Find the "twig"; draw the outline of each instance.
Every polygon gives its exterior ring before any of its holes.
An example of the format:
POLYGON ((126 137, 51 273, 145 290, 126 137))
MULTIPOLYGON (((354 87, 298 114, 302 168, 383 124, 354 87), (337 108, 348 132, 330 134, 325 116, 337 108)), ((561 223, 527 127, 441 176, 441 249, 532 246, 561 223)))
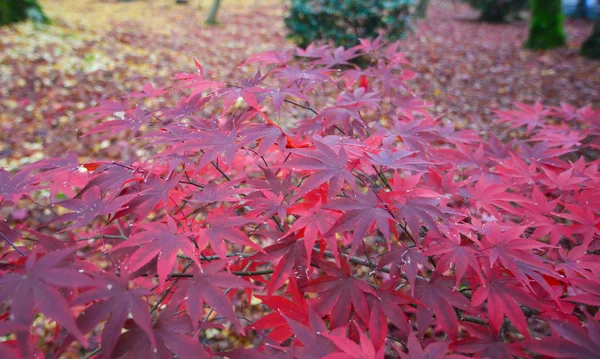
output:
POLYGON ((1 232, 0 231, 0 235, 5 242, 6 242, 16 251, 22 256, 26 256, 24 252, 23 252, 8 238, 1 232))

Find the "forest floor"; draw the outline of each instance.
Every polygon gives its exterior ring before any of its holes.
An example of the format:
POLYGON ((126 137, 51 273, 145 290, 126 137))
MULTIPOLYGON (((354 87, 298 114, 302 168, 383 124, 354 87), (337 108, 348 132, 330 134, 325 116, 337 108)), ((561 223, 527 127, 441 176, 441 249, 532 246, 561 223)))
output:
MULTIPOLYGON (((219 15, 220 25, 212 28, 203 24, 211 0, 191 0, 188 5, 176 5, 174 0, 156 0, 125 3, 96 0, 41 0, 42 5, 55 24, 45 27, 23 24, 0 29, 0 167, 13 168, 41 158, 63 154, 68 149, 87 156, 91 154, 118 159, 120 155, 120 144, 109 141, 92 141, 79 139, 81 124, 75 114, 103 99, 116 99, 150 81, 156 86, 168 86, 174 73, 194 70, 192 59, 197 59, 211 77, 226 81, 239 78, 236 68, 251 54, 287 46, 283 21, 284 8, 278 0, 226 0, 219 15)), ((526 21, 497 25, 476 22, 477 13, 456 1, 438 0, 432 2, 428 18, 417 23, 402 45, 417 75, 413 83, 415 92, 434 104, 433 111, 459 126, 484 130, 493 119, 493 110, 510 107, 512 102, 534 103, 538 99, 551 106, 564 102, 579 106, 587 104, 600 105, 600 63, 580 57, 577 50, 590 32, 593 24, 585 20, 567 20, 566 26, 569 42, 566 48, 550 51, 534 52, 523 49, 528 25, 526 21)))

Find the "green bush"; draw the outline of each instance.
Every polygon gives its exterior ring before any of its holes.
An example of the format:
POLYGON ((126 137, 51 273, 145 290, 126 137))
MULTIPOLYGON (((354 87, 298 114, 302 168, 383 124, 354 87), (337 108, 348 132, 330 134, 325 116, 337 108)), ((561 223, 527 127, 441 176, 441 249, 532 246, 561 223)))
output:
POLYGON ((49 21, 42 9, 37 0, 0 0, 0 26, 23 21, 29 20, 41 23, 46 23, 49 21))
POLYGON ((504 22, 510 16, 516 14, 527 5, 527 0, 463 0, 465 1, 475 8, 481 11, 481 20, 488 22, 504 22))
POLYGON ((359 38, 375 38, 382 32, 392 40, 400 38, 407 28, 410 14, 410 7, 415 0, 291 0, 290 12, 285 19, 285 23, 289 31, 289 38, 296 42, 299 46, 306 46, 313 41, 330 41, 339 46, 352 46, 359 43, 359 38))

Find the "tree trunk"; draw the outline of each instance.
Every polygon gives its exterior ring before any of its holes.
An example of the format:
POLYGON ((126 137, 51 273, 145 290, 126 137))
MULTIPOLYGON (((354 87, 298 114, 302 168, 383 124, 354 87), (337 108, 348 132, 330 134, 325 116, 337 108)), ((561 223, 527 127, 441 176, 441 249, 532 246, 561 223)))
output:
POLYGON ((593 31, 589 38, 584 42, 581 51, 582 55, 594 59, 600 59, 600 14, 598 14, 593 31))
POLYGON ((587 13, 587 0, 578 0, 575 13, 575 17, 586 17, 587 13))
POLYGON ((420 0, 420 1, 415 9, 414 17, 417 18, 426 18, 427 11, 429 3, 429 0, 420 0))
POLYGON ((485 7, 482 11, 481 16, 481 20, 486 22, 497 23, 501 23, 506 21, 506 17, 510 12, 510 8, 508 4, 504 4, 491 4, 485 7))
POLYGON ((220 7, 221 0, 214 0, 208 16, 206 22, 206 23, 210 25, 214 25, 218 24, 217 17, 218 11, 220 7))
POLYGON ((532 13, 530 23, 529 39, 526 43, 526 47, 533 49, 549 49, 566 45, 566 36, 563 29, 562 0, 531 0, 532 13))

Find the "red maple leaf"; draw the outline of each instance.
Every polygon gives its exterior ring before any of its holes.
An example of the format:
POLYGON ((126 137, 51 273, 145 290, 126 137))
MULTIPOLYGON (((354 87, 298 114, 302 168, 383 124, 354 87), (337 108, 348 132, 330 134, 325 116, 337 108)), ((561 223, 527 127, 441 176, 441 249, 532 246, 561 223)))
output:
POLYGON ((177 358, 186 359, 209 359, 213 357, 210 354, 193 336, 194 332, 189 320, 184 315, 177 315, 173 307, 169 306, 161 312, 160 316, 154 323, 152 328, 157 344, 155 349, 144 330, 140 329, 133 320, 128 320, 124 327, 127 331, 120 336, 112 353, 112 357, 116 358, 131 359, 141 358, 154 359, 170 359, 176 354, 177 358))
POLYGON ((533 296, 523 289, 517 280, 513 277, 503 276, 498 268, 492 270, 488 273, 488 280, 473 292, 472 300, 473 306, 480 306, 487 298, 487 310, 491 329, 493 334, 498 334, 501 327, 506 316, 521 334, 529 338, 530 336, 525 316, 518 303, 531 308, 540 309, 540 305, 533 296))
POLYGON ((111 355, 120 336, 125 323, 130 314, 133 320, 149 339, 152 348, 157 348, 147 302, 141 298, 150 294, 149 290, 145 288, 129 288, 129 278, 125 275, 119 277, 106 273, 96 276, 95 288, 82 294, 75 299, 74 304, 81 305, 94 302, 87 307, 77 319, 77 325, 86 333, 92 330, 101 322, 105 320, 101 338, 102 350, 101 357, 105 359, 112 358, 111 355))
POLYGON ((56 203, 60 206, 74 211, 64 214, 54 219, 49 223, 61 223, 73 221, 74 223, 69 226, 71 229, 83 227, 91 223, 97 216, 114 214, 123 208, 123 207, 134 195, 121 196, 116 198, 106 197, 102 197, 100 190, 97 186, 93 186, 83 194, 82 199, 72 199, 56 203))
POLYGON ((296 197, 300 197, 324 183, 329 182, 329 197, 335 197, 341 190, 345 181, 353 187, 355 180, 351 173, 346 169, 347 161, 347 156, 343 146, 337 154, 331 147, 319 141, 314 141, 315 149, 299 149, 289 150, 297 156, 278 166, 281 168, 288 168, 298 170, 309 171, 310 175, 303 184, 300 191, 296 197))
MULTIPOLYGON (((73 255, 78 248, 72 247, 52 252, 38 258, 38 253, 36 249, 28 256, 23 269, 3 274, 0 280, 0 303, 11 302, 10 311, 11 321, 21 325, 30 326, 34 321, 37 308, 40 312, 54 320, 69 331, 81 343, 86 347, 88 342, 84 336, 85 330, 81 330, 71 312, 69 302, 57 288, 79 288, 95 286, 95 282, 88 276, 77 271, 68 265, 67 259, 73 255)), ((21 347, 25 349, 25 353, 30 353, 32 348, 29 347, 29 332, 18 332, 18 339, 21 347)))
POLYGON ((112 252, 127 247, 139 247, 128 257, 123 269, 131 273, 134 273, 158 256, 157 267, 157 271, 160 283, 164 284, 177 261, 177 257, 180 251, 185 255, 193 259, 199 267, 201 263, 197 260, 199 252, 193 239, 192 233, 178 233, 176 226, 173 222, 168 224, 156 222, 149 224, 138 227, 141 231, 130 236, 128 239, 113 247, 112 252))
POLYGON ((323 208, 343 211, 343 215, 336 221, 332 227, 324 236, 328 237, 340 232, 353 230, 352 254, 356 251, 362 243, 363 238, 369 233, 372 226, 375 225, 381 232, 385 238, 389 238, 390 234, 390 224, 395 222, 395 219, 371 190, 365 194, 359 193, 352 197, 346 198, 334 199, 323 206, 323 208))
POLYGON ((187 315, 190 317, 194 332, 198 331, 198 324, 202 319, 204 312, 204 302, 221 315, 232 322, 241 333, 244 334, 244 329, 238 321, 231 302, 228 298, 223 289, 256 288, 253 284, 238 277, 230 273, 222 271, 223 267, 228 263, 224 260, 213 261, 203 266, 202 271, 197 270, 192 279, 186 281, 180 285, 172 300, 172 303, 184 303, 187 315))
POLYGON ((340 258, 341 267, 337 267, 333 263, 322 261, 318 261, 318 266, 328 274, 312 280, 302 287, 302 291, 319 293, 319 297, 316 300, 315 309, 322 315, 331 314, 331 326, 333 329, 347 324, 351 316, 352 312, 365 323, 369 323, 369 312, 366 294, 377 296, 376 292, 365 281, 353 277, 349 265, 345 259, 340 258))

